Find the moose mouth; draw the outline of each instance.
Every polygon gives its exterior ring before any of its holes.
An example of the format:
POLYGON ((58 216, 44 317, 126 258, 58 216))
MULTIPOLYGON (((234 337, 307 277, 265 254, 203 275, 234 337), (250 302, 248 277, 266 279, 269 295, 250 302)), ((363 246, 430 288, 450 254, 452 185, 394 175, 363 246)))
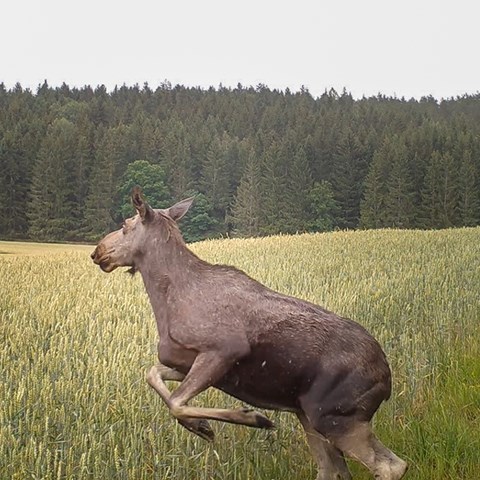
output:
POLYGON ((105 251, 101 252, 101 255, 98 255, 98 246, 90 256, 95 264, 100 266, 101 270, 107 273, 112 271, 118 266, 111 262, 111 258, 110 256, 113 250, 105 251))
POLYGON ((109 255, 103 255, 103 256, 99 258, 95 258, 95 254, 92 254, 92 257, 95 264, 99 265, 100 269, 105 272, 108 273, 112 272, 112 271, 118 266, 113 263, 112 263, 109 255))
POLYGON ((112 263, 111 264, 108 258, 100 261, 99 260, 99 265, 102 271, 109 273, 113 271, 116 267, 116 265, 112 263))

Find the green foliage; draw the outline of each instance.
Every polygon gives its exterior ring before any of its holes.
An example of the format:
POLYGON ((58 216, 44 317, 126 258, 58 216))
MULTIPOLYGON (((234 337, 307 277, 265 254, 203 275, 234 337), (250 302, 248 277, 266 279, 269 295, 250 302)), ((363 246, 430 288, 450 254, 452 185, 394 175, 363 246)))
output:
POLYGON ((300 147, 294 152, 293 157, 289 163, 289 173, 287 179, 287 188, 286 193, 288 201, 287 207, 285 213, 285 227, 280 230, 287 233, 293 233, 306 231, 308 223, 308 207, 309 201, 306 193, 311 189, 312 182, 312 178, 308 161, 304 147, 300 147))
POLYGON ((386 183, 385 214, 386 226, 397 228, 411 228, 414 224, 414 217, 415 211, 413 203, 414 195, 413 184, 410 177, 411 170, 409 166, 408 157, 408 153, 405 144, 397 137, 394 138, 394 150, 390 154, 390 169, 386 183))
MULTIPOLYGON (((432 96, 416 101, 379 96, 354 100, 348 92, 337 93, 333 89, 314 99, 305 88, 298 92, 270 90, 267 86, 209 89, 173 87, 166 82, 155 89, 123 86, 108 92, 104 86, 76 89, 65 84, 53 89, 45 81, 35 94, 17 85, 10 91, 0 84, 0 236, 51 240, 70 239, 94 241, 131 213, 124 175, 136 176, 127 166, 140 159, 163 169, 162 182, 158 195, 148 187, 153 202, 183 198, 188 191, 201 192, 209 203, 208 215, 197 218, 199 230, 214 235, 242 234, 267 235, 308 231, 316 220, 307 196, 314 183, 329 182, 336 202, 333 224, 340 229, 395 227, 400 228, 442 228, 450 226, 472 226, 480 224, 480 94, 437 102, 432 96), (249 201, 246 193, 255 169, 255 195, 249 201), (248 204, 262 207, 254 216, 241 215, 248 204), (254 169, 247 159, 254 150, 254 169), (201 218, 207 223, 200 229, 201 218)), ((151 181, 140 173, 138 183, 151 181)))
POLYGON ((187 190, 191 189, 193 182, 193 175, 192 154, 190 140, 184 124, 175 115, 162 127, 166 130, 163 135, 160 151, 161 153, 161 164, 164 169, 169 187, 172 194, 175 198, 179 198, 183 196, 187 190))
POLYGON ((220 221, 224 221, 230 198, 230 187, 226 152, 228 147, 228 139, 224 138, 220 139, 216 137, 210 144, 206 153, 206 157, 202 167, 202 171, 201 188, 215 212, 216 216, 220 221))
POLYGON ((240 182, 235 199, 230 219, 234 227, 233 231, 235 235, 249 237, 255 236, 259 235, 262 211, 262 199, 260 195, 261 176, 258 162, 255 156, 253 149, 250 153, 245 170, 240 182))
POLYGON ((187 214, 187 215, 180 220, 180 226, 182 234, 186 242, 197 242, 209 238, 215 237, 217 234, 219 223, 212 215, 212 207, 207 198, 204 194, 194 191, 186 191, 185 199, 193 195, 194 201, 187 214))
POLYGON ((161 166, 151 164, 147 161, 143 160, 136 160, 128 165, 120 186, 118 191, 121 203, 119 210, 123 218, 131 217, 134 213, 134 209, 131 203, 131 192, 134 186, 138 185, 142 187, 145 196, 150 204, 154 208, 166 208, 170 205, 171 199, 167 188, 165 184, 165 174, 161 166))
POLYGON ((365 228, 380 228, 384 227, 403 228, 410 228, 414 226, 415 213, 414 202, 415 193, 411 176, 412 169, 409 162, 408 151, 403 139, 397 135, 385 137, 381 146, 374 154, 365 182, 365 196, 361 206, 361 225, 365 228))
POLYGON ((472 154, 470 150, 465 150, 462 155, 459 176, 459 191, 460 201, 459 208, 461 219, 461 224, 465 226, 474 226, 480 224, 480 192, 479 173, 478 168, 473 160, 472 154))
POLYGON ((334 197, 333 189, 330 183, 326 181, 316 182, 308 194, 307 199, 309 203, 309 211, 311 220, 308 226, 309 231, 318 232, 323 232, 330 231, 334 229, 339 207, 337 202, 334 197))
POLYGON ((28 193, 30 174, 28 167, 28 163, 23 146, 24 130, 19 124, 14 130, 7 130, 4 134, 0 141, 0 171, 2 172, 0 176, 0 232, 4 232, 5 236, 12 237, 26 235, 28 230, 28 220, 25 206, 28 200, 28 193))
POLYGON ((366 170, 370 160, 369 156, 368 149, 362 145, 357 133, 356 135, 350 127, 338 141, 334 158, 332 181, 334 188, 335 198, 338 204, 338 208, 335 215, 337 225, 341 228, 354 228, 358 226, 360 218, 360 205, 362 197, 364 185, 363 180, 366 175, 366 170))
POLYGON ((128 146, 126 141, 130 130, 123 126, 108 129, 98 142, 95 154, 95 160, 90 177, 90 183, 85 208, 83 236, 90 241, 96 241, 109 231, 121 220, 121 216, 117 214, 115 203, 118 194, 117 190, 118 174, 120 170, 119 166, 127 162, 129 157, 128 146))
POLYGON ((369 168, 368 174, 365 180, 365 196, 361 204, 361 226, 364 228, 381 228, 387 226, 386 211, 387 213, 387 184, 389 173, 388 151, 389 147, 389 143, 385 143, 374 155, 369 168))
POLYGON ((78 139, 74 124, 63 118, 58 118, 49 128, 40 148, 33 170, 33 177, 31 191, 31 200, 29 204, 30 233, 33 237, 50 240, 71 239, 77 227, 79 219, 78 204, 74 195, 76 179, 74 167, 77 157, 77 149, 78 139))
POLYGON ((262 192, 262 211, 259 219, 260 229, 260 233, 264 235, 270 235, 280 233, 284 225, 285 212, 287 212, 289 200, 285 194, 287 186, 287 173, 285 170, 285 165, 282 161, 281 153, 277 142, 274 139, 269 146, 265 150, 262 157, 261 162, 260 184, 257 188, 262 192))
POLYGON ((447 228, 457 225, 458 219, 459 194, 458 185, 458 167, 450 153, 441 153, 435 150, 431 156, 426 173, 424 187, 422 194, 423 218, 424 226, 428 228, 447 228))

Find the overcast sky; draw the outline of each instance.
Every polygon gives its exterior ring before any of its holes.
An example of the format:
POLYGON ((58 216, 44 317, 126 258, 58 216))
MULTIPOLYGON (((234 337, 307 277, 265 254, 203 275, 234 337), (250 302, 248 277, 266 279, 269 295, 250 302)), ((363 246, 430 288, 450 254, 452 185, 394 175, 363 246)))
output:
POLYGON ((2 0, 0 10, 0 79, 9 89, 17 82, 34 90, 45 78, 51 86, 57 86, 65 82, 71 86, 105 84, 109 90, 117 85, 148 82, 153 89, 164 80, 190 86, 236 86, 239 82, 246 86, 262 83, 271 88, 298 90, 304 84, 315 97, 331 87, 340 91, 345 88, 355 96, 383 94, 418 98, 430 94, 437 98, 480 92, 480 2, 473 0, 340 0, 318 1, 246 0, 241 1, 185 0, 169 1, 131 0, 2 0))

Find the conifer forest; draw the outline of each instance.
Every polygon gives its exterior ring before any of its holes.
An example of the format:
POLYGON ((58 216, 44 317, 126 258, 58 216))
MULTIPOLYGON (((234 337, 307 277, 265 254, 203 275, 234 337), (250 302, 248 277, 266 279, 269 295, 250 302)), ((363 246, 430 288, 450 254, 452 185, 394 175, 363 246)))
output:
POLYGON ((122 223, 123 218, 133 215, 128 195, 135 184, 141 185, 152 206, 159 208, 193 195, 196 203, 180 226, 187 241, 224 236, 260 236, 285 233, 374 228, 433 229, 480 225, 480 93, 444 100, 425 97, 418 100, 382 96, 355 99, 347 92, 327 91, 316 99, 305 88, 297 92, 272 90, 268 86, 200 89, 164 83, 157 87, 124 86, 108 91, 104 86, 72 88, 65 84, 54 89, 45 82, 34 92, 18 84, 10 90, 0 83, 0 238, 48 241, 93 241, 122 223))

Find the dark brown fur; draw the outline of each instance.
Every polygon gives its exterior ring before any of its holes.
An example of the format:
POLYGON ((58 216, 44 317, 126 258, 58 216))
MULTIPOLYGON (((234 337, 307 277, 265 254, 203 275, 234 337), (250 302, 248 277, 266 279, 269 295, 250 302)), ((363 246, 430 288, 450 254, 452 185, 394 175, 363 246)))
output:
MULTIPOLYGON (((404 473, 396 463, 403 461, 380 450, 372 443, 369 451, 377 453, 377 460, 366 460, 345 440, 361 430, 359 425, 367 425, 382 402, 390 397, 391 389, 391 373, 384 354, 378 343, 362 326, 311 303, 273 291, 236 268, 220 265, 212 265, 200 259, 187 248, 175 222, 188 210, 191 200, 179 203, 167 210, 152 210, 144 201, 139 190, 134 190, 133 201, 140 215, 127 221, 123 232, 114 232, 101 241, 91 258, 107 272, 119 266, 131 266, 131 272, 140 271, 155 314, 159 336, 159 359, 162 364, 149 374, 149 382, 162 397, 182 424, 204 438, 214 437, 205 419, 210 418, 259 427, 272 427, 271 422, 259 413, 253 418, 250 413, 188 407, 187 402, 201 391, 212 386, 256 407, 291 411, 298 415, 307 432, 311 429, 337 446, 326 457, 333 466, 322 466, 317 454, 320 469, 319 478, 342 478, 350 478, 341 453, 357 457, 373 471, 381 473, 376 478, 397 479, 404 473), (163 379, 184 380, 173 394, 167 391, 163 379), (132 240, 126 245, 128 235, 132 240)), ((321 448, 318 443, 312 446, 312 453, 321 448)), ((370 434, 365 429, 365 443, 370 434)))

